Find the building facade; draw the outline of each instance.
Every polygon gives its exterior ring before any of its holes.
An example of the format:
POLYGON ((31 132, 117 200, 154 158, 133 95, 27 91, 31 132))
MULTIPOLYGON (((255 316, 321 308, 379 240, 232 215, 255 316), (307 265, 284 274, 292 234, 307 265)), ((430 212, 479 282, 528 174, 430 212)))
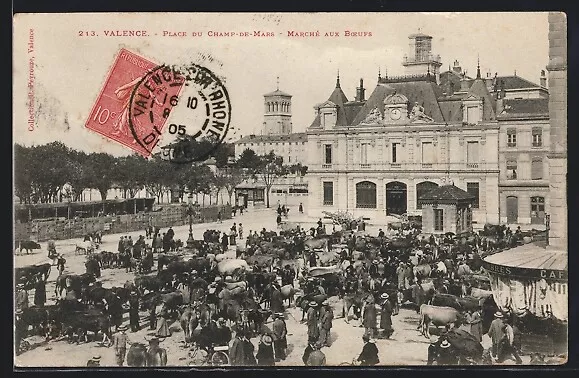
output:
POLYGON ((470 79, 457 63, 449 71, 440 73, 440 57, 432 54, 431 37, 420 33, 410 36, 410 50, 403 62, 407 75, 400 77, 379 77, 375 88, 367 100, 358 91, 354 101, 349 101, 340 87, 339 78, 328 100, 315 106, 316 117, 307 130, 308 150, 309 214, 322 217, 324 211, 347 210, 378 223, 390 214, 421 215, 421 196, 435 187, 451 183, 473 195, 472 216, 475 227, 488 223, 540 223, 544 217, 548 188, 546 155, 549 145, 548 96, 543 73, 540 86, 516 76, 482 75, 478 66, 476 77, 470 79), (514 130, 519 144, 506 141, 514 130))
MULTIPOLYGON (((272 151, 283 159, 283 164, 290 165, 300 163, 305 165, 305 160, 307 145, 307 136, 306 132, 298 133, 292 133, 292 119, 291 96, 278 88, 274 91, 264 95, 264 120, 260 135, 251 134, 240 138, 235 144, 235 159, 239 158, 245 149, 251 149, 258 155, 265 155, 272 151)), ((303 176, 297 174, 276 180, 270 191, 270 205, 275 206, 279 204, 291 206, 298 206, 307 202, 308 190, 308 184, 303 176)), ((236 187, 236 196, 241 199, 242 204, 250 206, 263 205, 266 199, 264 183, 259 180, 250 179, 236 187)))

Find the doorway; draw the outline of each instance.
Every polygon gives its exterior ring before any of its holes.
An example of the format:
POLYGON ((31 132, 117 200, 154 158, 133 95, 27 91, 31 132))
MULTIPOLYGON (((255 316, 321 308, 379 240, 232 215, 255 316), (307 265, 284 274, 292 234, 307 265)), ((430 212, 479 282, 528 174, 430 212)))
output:
POLYGON ((515 196, 508 196, 506 200, 507 216, 507 223, 511 224, 513 223, 517 223, 518 221, 518 198, 515 196))
POLYGON ((401 215, 407 212, 407 185, 401 182, 395 181, 386 184, 386 215, 390 215, 393 214, 397 215, 401 215))

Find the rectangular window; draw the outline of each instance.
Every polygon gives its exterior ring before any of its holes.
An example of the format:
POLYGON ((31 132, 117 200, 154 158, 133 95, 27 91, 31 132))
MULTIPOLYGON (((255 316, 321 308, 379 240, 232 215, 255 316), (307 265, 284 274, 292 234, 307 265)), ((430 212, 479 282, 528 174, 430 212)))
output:
POLYGON ((323 182, 323 204, 326 205, 332 206, 333 204, 333 182, 323 182))
POLYGON ((361 153, 361 159, 360 163, 363 164, 367 164, 367 158, 368 148, 368 144, 366 143, 362 143, 360 147, 361 153))
POLYGON ((475 199, 472 205, 473 208, 479 208, 479 183, 477 182, 473 182, 471 183, 467 183, 467 192, 475 197, 475 199))
POLYGON ((507 132, 507 147, 516 147, 516 129, 508 129, 507 132))
POLYGON ((543 162, 541 158, 533 158, 531 164, 531 179, 534 180, 539 180, 543 179, 543 162))
POLYGON ((467 142, 467 164, 469 164, 469 168, 476 168, 475 164, 476 165, 478 165, 479 159, 479 145, 478 141, 471 141, 467 142))
POLYGON ((331 113, 323 113, 323 128, 325 129, 330 127, 331 123, 331 113))
POLYGON ((392 156, 391 163, 397 163, 399 162, 398 151, 400 144, 401 143, 393 143, 391 144, 392 148, 392 156))
POLYGON ((535 147, 541 147, 542 145, 542 129, 540 128, 533 128, 532 131, 532 146, 535 147))
POLYGON ((442 209, 434 209, 434 227, 435 231, 443 231, 444 217, 444 210, 442 209))
POLYGON ((478 106, 469 106, 467 109, 467 123, 470 124, 474 124, 478 123, 479 119, 479 110, 478 106))
POLYGON ((324 163, 327 164, 332 164, 332 146, 331 144, 327 144, 325 145, 324 154, 324 163))
POLYGON ((507 171, 507 179, 514 180, 518 179, 517 178, 517 161, 515 160, 508 160, 507 163, 506 167, 507 171))
POLYGON ((423 142, 422 145, 422 163, 425 164, 430 164, 434 163, 434 150, 433 143, 431 142, 423 142))

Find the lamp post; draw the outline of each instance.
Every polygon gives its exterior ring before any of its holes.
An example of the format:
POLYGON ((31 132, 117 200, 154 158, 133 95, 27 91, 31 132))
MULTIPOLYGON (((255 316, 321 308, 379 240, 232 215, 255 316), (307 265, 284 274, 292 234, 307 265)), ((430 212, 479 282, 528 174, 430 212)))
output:
POLYGON ((192 193, 190 193, 188 198, 189 198, 188 208, 187 210, 187 214, 189 218, 189 235, 187 241, 187 247, 189 248, 193 248, 194 238, 193 239, 192 228, 192 218, 194 214, 194 211, 192 201, 192 193))

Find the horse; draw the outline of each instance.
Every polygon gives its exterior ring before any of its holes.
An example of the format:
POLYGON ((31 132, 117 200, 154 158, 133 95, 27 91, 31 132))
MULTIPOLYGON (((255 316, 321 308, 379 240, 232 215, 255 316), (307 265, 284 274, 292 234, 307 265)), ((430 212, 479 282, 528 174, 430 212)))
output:
POLYGON ((346 323, 349 324, 349 320, 348 316, 349 316, 350 309, 354 308, 354 314, 359 317, 362 308, 364 304, 364 300, 368 297, 369 293, 359 290, 354 293, 346 293, 343 297, 343 302, 342 315, 346 323))

